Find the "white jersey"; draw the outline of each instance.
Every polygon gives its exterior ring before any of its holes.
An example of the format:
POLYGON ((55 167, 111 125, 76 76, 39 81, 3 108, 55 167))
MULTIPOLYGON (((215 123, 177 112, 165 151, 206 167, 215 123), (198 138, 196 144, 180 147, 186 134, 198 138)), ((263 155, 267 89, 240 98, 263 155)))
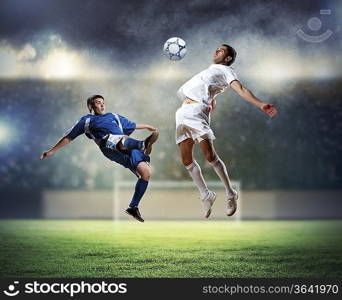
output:
POLYGON ((231 67, 219 64, 212 64, 208 68, 194 76, 184 84, 180 88, 177 93, 178 97, 183 100, 187 97, 200 103, 203 103, 209 105, 212 100, 219 94, 223 92, 229 86, 232 81, 237 80, 237 76, 231 67))

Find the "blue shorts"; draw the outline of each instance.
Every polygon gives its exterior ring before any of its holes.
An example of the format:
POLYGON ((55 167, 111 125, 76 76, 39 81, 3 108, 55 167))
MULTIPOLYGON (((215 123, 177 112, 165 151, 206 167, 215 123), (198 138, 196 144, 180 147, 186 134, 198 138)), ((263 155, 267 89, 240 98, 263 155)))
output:
POLYGON ((144 154, 143 151, 135 149, 133 150, 120 151, 103 147, 99 148, 105 156, 112 161, 114 161, 119 164, 126 168, 129 168, 133 173, 137 175, 136 172, 137 167, 140 162, 150 162, 150 157, 144 154))

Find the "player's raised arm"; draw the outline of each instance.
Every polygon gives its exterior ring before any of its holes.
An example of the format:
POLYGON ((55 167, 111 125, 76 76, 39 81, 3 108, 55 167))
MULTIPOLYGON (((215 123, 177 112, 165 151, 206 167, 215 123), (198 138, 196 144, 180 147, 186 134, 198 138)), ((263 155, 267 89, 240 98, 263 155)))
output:
POLYGON ((67 137, 63 137, 49 150, 45 152, 44 151, 40 157, 40 160, 46 159, 49 156, 72 141, 73 140, 67 137))
POLYGON ((150 131, 157 131, 157 128, 154 127, 150 125, 144 124, 136 124, 136 128, 137 130, 140 129, 146 129, 150 131))
POLYGON ((238 80, 235 80, 230 83, 231 87, 238 93, 240 97, 249 102, 255 105, 260 108, 260 109, 271 117, 275 116, 277 113, 277 111, 273 104, 268 104, 263 102, 259 99, 247 88, 242 85, 238 80))

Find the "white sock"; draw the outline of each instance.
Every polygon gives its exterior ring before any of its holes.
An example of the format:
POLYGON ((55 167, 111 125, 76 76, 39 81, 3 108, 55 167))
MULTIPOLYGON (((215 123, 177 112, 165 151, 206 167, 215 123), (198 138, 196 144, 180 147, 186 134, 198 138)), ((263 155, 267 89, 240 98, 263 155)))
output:
POLYGON ((225 187, 227 196, 230 196, 234 194, 234 191, 228 175, 227 169, 223 161, 218 157, 217 159, 210 163, 221 180, 225 187))
POLYGON ((193 161, 190 165, 186 166, 186 168, 196 185, 197 186, 202 198, 208 193, 208 188, 206 184, 202 175, 201 169, 198 163, 194 160, 193 161))

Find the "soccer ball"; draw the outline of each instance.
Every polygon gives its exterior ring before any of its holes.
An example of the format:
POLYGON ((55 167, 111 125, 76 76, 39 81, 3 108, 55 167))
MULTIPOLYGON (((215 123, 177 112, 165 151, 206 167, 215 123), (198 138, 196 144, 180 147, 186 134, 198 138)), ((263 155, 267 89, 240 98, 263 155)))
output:
POLYGON ((171 60, 176 61, 181 60, 185 56, 187 51, 186 47, 186 43, 183 39, 176 37, 172 37, 165 42, 163 50, 164 54, 171 60))

